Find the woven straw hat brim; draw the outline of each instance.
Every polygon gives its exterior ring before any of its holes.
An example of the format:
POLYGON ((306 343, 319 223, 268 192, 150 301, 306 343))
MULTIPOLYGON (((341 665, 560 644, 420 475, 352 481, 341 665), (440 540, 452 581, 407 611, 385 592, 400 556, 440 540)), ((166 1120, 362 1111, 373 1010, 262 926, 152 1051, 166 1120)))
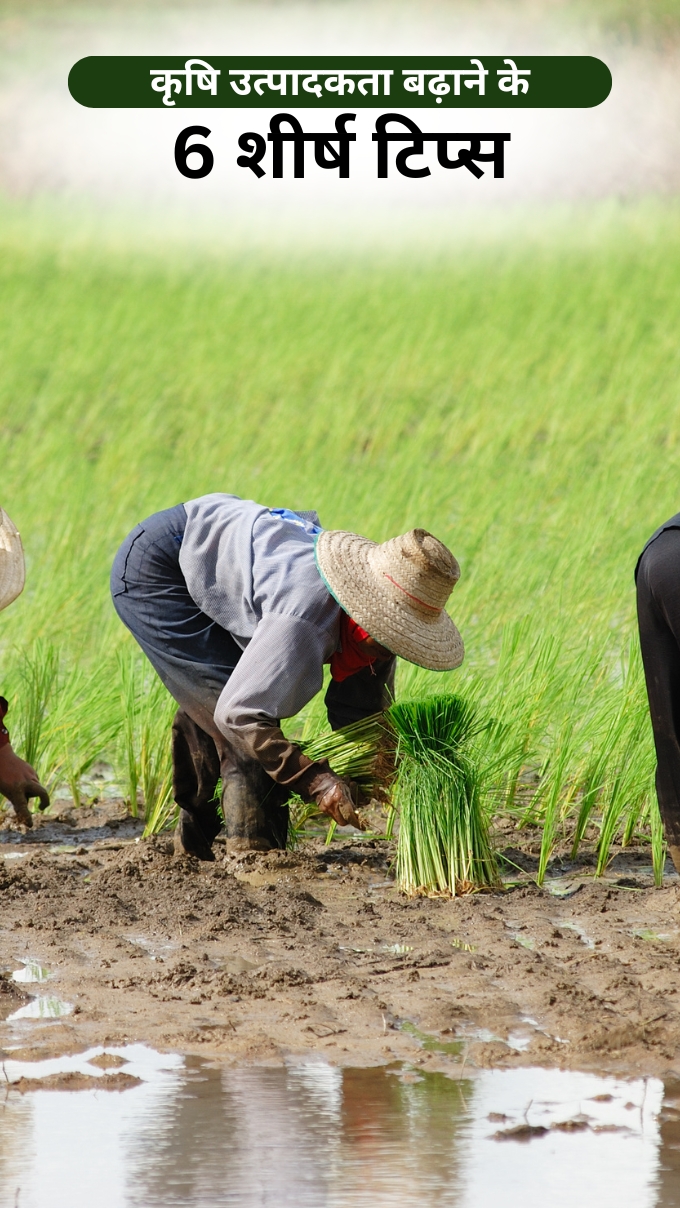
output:
POLYGON ((336 530, 324 530, 318 535, 315 548, 318 569, 332 594, 345 611, 376 641, 407 661, 430 670, 452 670, 461 665, 464 657, 463 640, 454 623, 444 610, 434 615, 426 615, 407 595, 403 595, 371 565, 371 552, 378 548, 374 542, 355 534, 336 530))
POLYGON ((23 589, 25 581, 25 567, 23 550, 20 535, 7 514, 0 507, 0 610, 4 609, 16 599, 23 589))

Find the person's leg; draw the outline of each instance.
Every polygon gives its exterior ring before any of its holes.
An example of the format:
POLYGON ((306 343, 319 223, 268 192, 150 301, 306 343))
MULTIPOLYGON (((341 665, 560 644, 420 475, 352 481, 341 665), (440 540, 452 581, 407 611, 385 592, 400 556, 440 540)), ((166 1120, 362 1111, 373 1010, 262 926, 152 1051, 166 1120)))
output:
POLYGON ((180 811, 175 839, 175 848, 178 854, 194 854, 203 859, 213 860, 211 846, 221 827, 215 795, 220 773, 220 762, 214 739, 197 725, 184 709, 179 709, 174 717, 172 731, 173 794, 180 811))
POLYGON ((173 760, 175 797, 181 809, 177 846, 205 859, 219 827, 214 791, 219 775, 223 781, 223 806, 228 842, 242 849, 285 846, 289 811, 282 807, 286 797, 256 761, 241 759, 214 724, 214 711, 219 697, 242 652, 228 633, 202 613, 190 596, 178 562, 186 515, 182 505, 150 517, 129 535, 115 558, 111 581, 114 606, 180 707, 173 726, 173 760))
POLYGON ((221 762, 222 790, 222 806, 226 826, 228 851, 263 850, 286 847, 289 817, 287 802, 289 789, 276 784, 256 760, 240 756, 233 748, 223 750, 221 762))
POLYGON ((212 858, 211 845, 221 826, 214 793, 220 776, 222 781, 221 803, 227 832, 227 850, 234 851, 286 848, 288 826, 287 790, 275 784, 256 760, 240 757, 221 735, 217 742, 196 723, 184 709, 179 709, 173 721, 173 782, 174 798, 181 809, 175 841, 176 850, 208 859, 212 858))
POLYGON ((672 529, 664 532, 647 548, 640 562, 637 580, 637 600, 640 641, 657 758, 656 785, 658 800, 671 856, 676 867, 680 872, 680 530, 672 529))

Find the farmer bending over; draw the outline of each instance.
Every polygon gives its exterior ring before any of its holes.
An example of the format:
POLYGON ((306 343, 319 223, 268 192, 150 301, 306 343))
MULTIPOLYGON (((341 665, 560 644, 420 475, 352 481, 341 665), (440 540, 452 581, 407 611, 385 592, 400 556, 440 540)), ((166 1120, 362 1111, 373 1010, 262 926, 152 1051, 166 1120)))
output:
POLYGON ((351 785, 334 774, 326 761, 313 762, 280 730, 280 719, 296 715, 322 687, 324 663, 330 663, 332 679, 325 698, 330 724, 335 729, 388 707, 391 699, 396 655, 431 670, 453 669, 463 661, 463 643, 444 606, 460 574, 456 559, 442 543, 421 528, 379 545, 349 532, 321 530, 316 513, 271 509, 229 494, 211 494, 157 513, 136 527, 123 543, 114 562, 111 584, 115 607, 179 706, 172 726, 173 792, 180 811, 175 850, 208 860, 221 823, 214 794, 220 776, 228 850, 265 850, 286 845, 289 796, 295 792, 340 824, 357 824, 351 785))
MULTIPOLYGON (((17 820, 29 829, 33 825, 31 812, 28 807, 28 800, 32 797, 39 798, 41 810, 47 808, 49 801, 48 793, 39 782, 34 769, 14 753, 4 721, 8 706, 7 700, 0 696, 0 792, 13 805, 17 820)), ((23 590, 25 578, 24 556, 20 536, 8 515, 0 507, 0 611, 9 605, 23 590)))

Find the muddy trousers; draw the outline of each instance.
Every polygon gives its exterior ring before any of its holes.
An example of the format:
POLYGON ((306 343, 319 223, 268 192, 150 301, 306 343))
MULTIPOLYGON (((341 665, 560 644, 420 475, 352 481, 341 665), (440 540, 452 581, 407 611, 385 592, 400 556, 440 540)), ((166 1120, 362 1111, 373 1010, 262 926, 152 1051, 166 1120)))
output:
POLYGON ((657 758, 656 789, 667 838, 676 868, 680 857, 680 529, 669 529, 662 532, 645 550, 639 564, 637 576, 637 600, 640 641, 657 758))
POLYGON ((275 784, 257 761, 242 758, 223 741, 220 753, 213 737, 201 728, 183 708, 175 714, 172 730, 173 792, 175 801, 188 816, 180 821, 185 847, 200 855, 198 848, 205 844, 209 849, 222 824, 215 795, 218 780, 223 781, 220 801, 227 832, 227 843, 230 850, 267 850, 273 847, 286 848, 288 824, 287 790, 275 784))
POLYGON ((285 846, 288 826, 287 790, 277 785, 257 762, 236 752, 214 724, 215 706, 242 653, 230 634, 202 613, 190 596, 178 561, 186 520, 183 504, 151 516, 131 532, 116 554, 111 577, 111 589, 115 610, 134 636, 179 707, 173 723, 173 778, 175 799, 180 808, 179 832, 185 850, 210 860, 210 847, 221 825, 215 791, 218 780, 222 779, 222 806, 228 844, 232 849, 262 849, 285 846))

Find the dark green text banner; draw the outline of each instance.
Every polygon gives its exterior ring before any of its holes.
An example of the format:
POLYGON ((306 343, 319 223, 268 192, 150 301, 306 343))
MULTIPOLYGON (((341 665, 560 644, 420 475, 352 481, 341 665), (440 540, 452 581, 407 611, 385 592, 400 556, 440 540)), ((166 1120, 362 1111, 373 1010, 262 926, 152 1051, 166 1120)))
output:
POLYGON ((89 57, 79 60, 69 72, 69 90, 76 101, 87 107, 164 108, 334 108, 450 107, 455 108, 580 108, 600 105, 609 94, 613 82, 607 64, 592 56, 387 58, 383 57, 186 57, 159 55, 148 57, 89 57))

